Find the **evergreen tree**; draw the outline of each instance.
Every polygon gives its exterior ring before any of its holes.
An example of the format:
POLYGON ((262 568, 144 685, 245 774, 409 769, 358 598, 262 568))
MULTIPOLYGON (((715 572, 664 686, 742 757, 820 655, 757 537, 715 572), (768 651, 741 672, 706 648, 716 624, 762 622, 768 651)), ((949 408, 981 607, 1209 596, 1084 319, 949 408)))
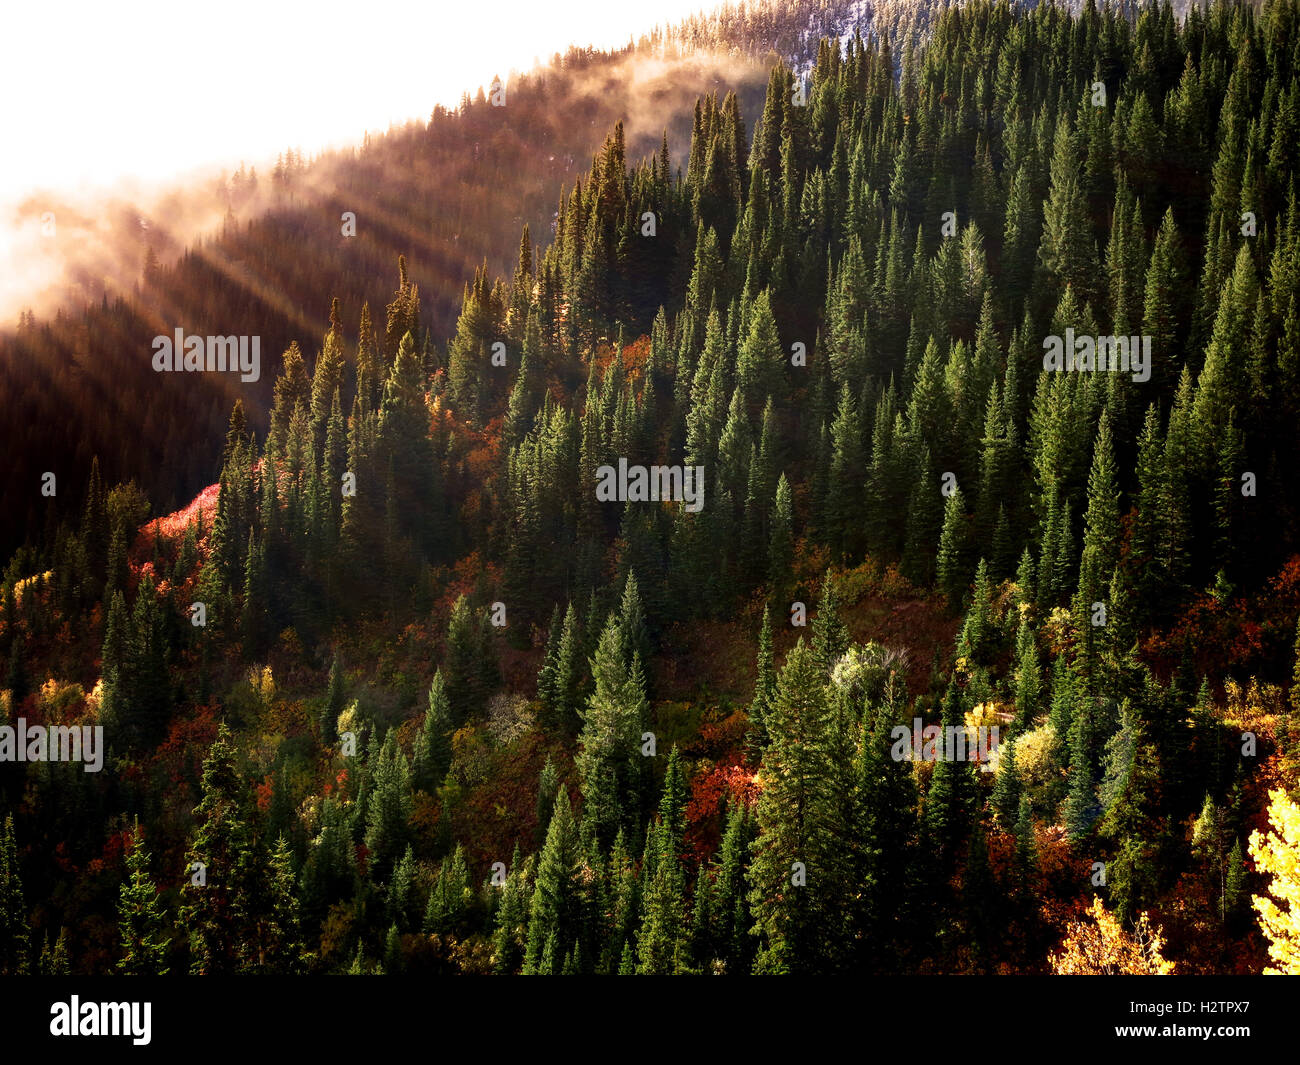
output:
POLYGON ((776 677, 770 612, 765 609, 760 633, 754 695, 749 709, 750 727, 749 743, 760 751, 767 743, 767 719, 776 693, 776 677))
POLYGON ((29 970, 30 930, 19 867, 12 814, 6 815, 3 830, 0 834, 0 975, 26 975, 29 970))
POLYGON ((411 787, 433 794, 443 781, 452 762, 451 735, 453 725, 451 707, 441 670, 435 672, 428 695, 427 706, 421 730, 415 741, 411 769, 411 787))
POLYGON ((557 972, 556 957, 572 943, 577 934, 577 880, 581 856, 578 824, 573 815, 566 790, 561 788, 542 850, 530 906, 527 943, 523 968, 524 975, 551 975, 557 972))
POLYGON ((946 597, 950 611, 959 609, 965 597, 970 577, 966 569, 967 517, 961 488, 956 487, 945 503, 943 524, 938 546, 935 565, 937 585, 946 597))
POLYGON ((395 733, 390 729, 373 769, 373 792, 368 805, 365 834, 365 844, 370 855, 370 871, 376 880, 385 881, 405 849, 410 837, 410 819, 412 804, 410 771, 406 757, 397 749, 395 733))
POLYGON ((623 634, 619 621, 612 616, 590 665, 594 688, 583 715, 581 749, 574 762, 582 783, 584 826, 602 846, 609 846, 621 826, 633 837, 640 817, 639 807, 643 783, 643 758, 640 748, 647 707, 639 659, 634 659, 630 667, 623 655, 623 634))
POLYGON ((835 664, 849 648, 850 634, 840 615, 838 585, 833 571, 828 569, 823 579, 817 613, 814 619, 810 653, 824 682, 828 677, 835 664))
POLYGON ((268 873, 267 893, 270 901, 259 931, 262 956, 261 972, 283 975, 301 974, 303 962, 303 944, 301 938, 301 918, 296 876, 288 840, 282 834, 271 852, 268 873))
POLYGON ((528 917, 528 871, 521 861, 519 849, 516 845, 505 882, 501 887, 501 900, 496 912, 496 924, 493 939, 493 970, 498 974, 514 974, 523 963, 526 944, 528 917))
POLYGON ((771 530, 767 556, 767 579, 773 603, 782 603, 787 599, 791 584, 794 555, 794 521, 791 488, 786 475, 782 473, 777 485, 771 522, 771 530))
POLYGON ((338 718, 345 706, 345 696, 341 663, 336 652, 331 661, 327 693, 320 720, 322 741, 327 745, 331 745, 338 740, 337 727, 338 718))
POLYGON ((133 842, 126 856, 126 877, 119 891, 118 926, 122 944, 122 956, 116 964, 117 971, 125 975, 159 976, 168 974, 167 956, 169 941, 165 934, 165 914, 157 890, 149 874, 150 856, 145 847, 143 832, 136 823, 133 842))
POLYGON ((188 848, 178 923, 188 931, 192 974, 250 972, 255 966, 255 953, 260 947, 256 930, 260 872, 264 867, 256 843, 253 808, 248 782, 237 767, 232 735, 223 723, 203 765, 202 800, 194 812, 198 823, 188 848))
POLYGON ((760 771, 764 786, 757 805, 758 837, 753 844, 750 900, 760 944, 754 971, 765 973, 821 971, 838 948, 837 892, 845 888, 835 882, 837 827, 834 817, 836 769, 831 760, 831 709, 825 697, 823 675, 813 651, 800 640, 791 652, 780 676, 776 697, 767 721, 770 737, 760 771))

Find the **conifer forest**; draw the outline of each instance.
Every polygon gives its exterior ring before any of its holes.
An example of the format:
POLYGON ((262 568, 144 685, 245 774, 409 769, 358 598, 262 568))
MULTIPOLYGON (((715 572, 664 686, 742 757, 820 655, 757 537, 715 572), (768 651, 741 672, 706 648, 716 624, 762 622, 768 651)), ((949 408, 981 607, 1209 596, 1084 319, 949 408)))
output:
POLYGON ((55 299, 6 310, 0 337, 0 975, 1300 974, 1300 0, 752 0, 659 25, 618 48, 572 48, 365 138, 186 187, 218 220, 200 233, 115 218, 112 268, 76 270, 55 299))

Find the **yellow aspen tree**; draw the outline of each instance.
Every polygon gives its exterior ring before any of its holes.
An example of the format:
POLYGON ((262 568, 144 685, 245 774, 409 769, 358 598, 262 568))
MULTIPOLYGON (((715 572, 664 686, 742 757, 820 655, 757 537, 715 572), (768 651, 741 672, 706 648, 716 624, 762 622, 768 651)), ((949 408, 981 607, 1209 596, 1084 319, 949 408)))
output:
POLYGON ((1280 788, 1270 791, 1269 815, 1272 831, 1266 835, 1257 830, 1252 832, 1249 842, 1249 853, 1259 872, 1273 876, 1268 889, 1270 896, 1253 896, 1252 904, 1259 915, 1262 929, 1269 942, 1269 955, 1278 967, 1264 969, 1266 975, 1300 975, 1300 808, 1280 788))
POLYGON ((1106 910, 1100 898, 1095 897, 1085 919, 1075 921, 1066 935, 1060 951, 1049 956, 1049 964, 1054 975, 1171 975, 1175 964, 1162 956, 1163 939, 1158 929, 1151 924, 1145 913, 1140 916, 1131 935, 1124 930, 1120 922, 1106 910))

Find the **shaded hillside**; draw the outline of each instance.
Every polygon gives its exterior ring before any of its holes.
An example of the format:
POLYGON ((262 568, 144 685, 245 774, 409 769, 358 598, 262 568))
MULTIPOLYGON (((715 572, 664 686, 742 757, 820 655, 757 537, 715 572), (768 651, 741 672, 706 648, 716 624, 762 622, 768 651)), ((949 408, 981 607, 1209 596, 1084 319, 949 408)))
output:
MULTIPOLYGON (((326 290, 339 297, 342 317, 354 331, 366 301, 382 332, 395 259, 404 254, 421 299, 420 346, 438 350, 454 326, 465 284, 484 261, 496 272, 509 268, 524 223, 540 235, 548 232, 562 186, 584 170, 612 123, 624 120, 633 157, 657 151, 666 131, 670 146, 683 150, 690 136, 692 108, 700 92, 737 90, 751 108, 761 98, 766 72, 740 61, 652 56, 627 50, 614 55, 575 51, 550 68, 515 78, 503 107, 492 107, 480 92, 453 112, 437 108, 429 120, 371 138, 360 148, 306 162, 293 155, 272 173, 238 173, 211 194, 229 213, 219 231, 182 250, 164 222, 143 228, 136 215, 121 204, 95 242, 104 257, 80 262, 67 308, 46 321, 25 314, 16 329, 0 334, 0 447, 17 458, 0 484, 0 555, 6 555, 54 515, 75 516, 59 504, 84 489, 91 457, 98 455, 109 483, 134 478, 162 511, 180 504, 219 472, 203 454, 221 436, 233 397, 241 397, 260 435, 281 353, 296 340, 312 362, 327 322, 315 294, 326 290), (153 372, 151 340, 181 327, 188 334, 261 336, 262 380, 247 385, 221 374, 172 375, 153 372), (46 470, 60 476, 54 507, 38 492, 46 470), (356 237, 342 236, 344 211, 356 214, 356 237)), ((208 202, 189 194, 185 214, 208 202)), ((75 218, 65 211, 67 233, 77 233, 75 218)))

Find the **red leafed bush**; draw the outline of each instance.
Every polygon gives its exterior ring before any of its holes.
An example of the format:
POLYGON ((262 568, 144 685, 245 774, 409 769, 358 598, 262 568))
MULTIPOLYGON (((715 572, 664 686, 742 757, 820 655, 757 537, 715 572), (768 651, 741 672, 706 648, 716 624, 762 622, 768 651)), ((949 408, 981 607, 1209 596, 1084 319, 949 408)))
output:
POLYGON ((739 756, 735 755, 729 763, 716 765, 704 772, 697 774, 691 782, 691 797, 686 807, 687 839, 690 849, 702 857, 715 852, 725 826, 725 815, 729 800, 742 801, 751 807, 756 802, 759 789, 753 771, 739 764, 739 756))
POLYGON ((153 768, 162 772, 173 786, 188 782, 196 782, 201 779, 203 761, 216 736, 219 709, 215 703, 196 709, 192 716, 175 718, 171 723, 166 739, 161 743, 152 758, 153 768))
POLYGON ((720 721, 706 721, 700 725, 698 740, 691 745, 691 754, 695 753, 724 762, 734 761, 743 747, 745 736, 749 726, 748 714, 737 711, 720 721))
POLYGON ((133 831, 128 829, 122 829, 109 835, 105 843, 100 857, 91 860, 86 867, 89 874, 97 874, 105 869, 111 869, 119 867, 122 863, 126 854, 133 842, 133 831))
POLYGON ((178 539, 184 535, 186 529, 201 517, 204 531, 212 529, 220 488, 220 484, 212 484, 199 493, 186 507, 148 522, 141 530, 135 548, 137 554, 146 554, 151 551, 154 539, 160 536, 166 539, 178 539))

